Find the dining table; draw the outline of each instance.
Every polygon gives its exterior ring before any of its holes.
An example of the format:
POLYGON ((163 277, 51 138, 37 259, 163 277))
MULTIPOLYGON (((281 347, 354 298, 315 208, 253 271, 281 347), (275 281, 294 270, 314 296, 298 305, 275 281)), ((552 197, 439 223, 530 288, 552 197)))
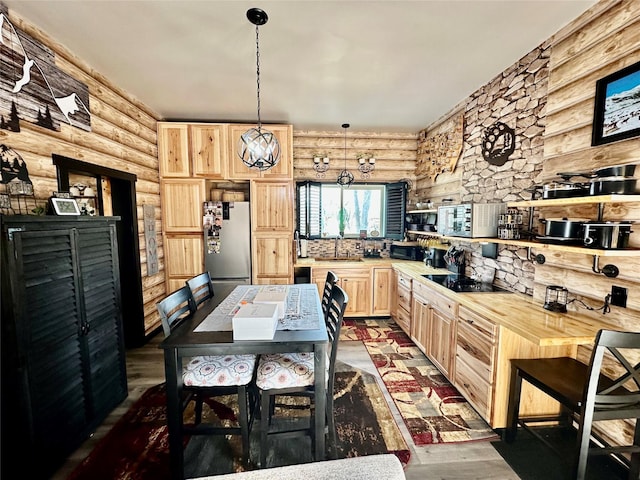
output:
POLYGON ((317 286, 311 283, 284 285, 226 285, 216 288, 214 296, 203 303, 162 341, 159 347, 164 351, 171 478, 183 480, 184 472, 184 430, 182 405, 183 391, 182 368, 189 358, 198 355, 253 354, 297 352, 314 352, 315 423, 314 457, 317 461, 325 459, 326 378, 328 337, 317 286), (286 292, 286 299, 284 317, 279 319, 273 338, 268 340, 234 340, 232 318, 241 306, 251 302, 258 292, 286 292))

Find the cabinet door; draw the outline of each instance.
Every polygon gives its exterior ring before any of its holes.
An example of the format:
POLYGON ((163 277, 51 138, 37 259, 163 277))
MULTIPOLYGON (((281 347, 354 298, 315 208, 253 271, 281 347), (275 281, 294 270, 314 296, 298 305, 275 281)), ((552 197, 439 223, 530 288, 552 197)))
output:
POLYGON ((90 402, 94 415, 100 417, 105 416, 127 396, 126 368, 124 342, 122 326, 119 272, 115 225, 78 230, 78 258, 84 311, 87 328, 86 332, 87 350, 89 361, 90 402))
POLYGON ((390 315, 391 311, 392 285, 392 274, 393 270, 390 268, 373 268, 373 282, 372 315, 390 315))
POLYGON ((367 270, 360 270, 354 269, 343 275, 339 275, 339 283, 348 295, 349 299, 347 307, 345 311, 345 316, 357 317, 370 315, 371 309, 371 289, 370 272, 367 270))
POLYGON ((227 158, 228 151, 227 146, 227 127, 223 124, 194 124, 189 126, 191 142, 191 153, 194 175, 214 179, 219 179, 224 180, 227 176, 227 167, 228 163, 227 158))
POLYGON ((273 232, 286 232, 292 235, 294 218, 294 193, 293 182, 287 181, 274 181, 276 182, 256 180, 251 182, 251 195, 252 229, 254 233, 273 232))
POLYGON ((252 280, 255 284, 288 283, 293 283, 293 246, 291 234, 273 234, 269 235, 265 234, 256 234, 252 239, 252 280))
POLYGON ((188 124, 168 122, 166 123, 158 122, 158 154, 160 175, 162 178, 173 177, 190 177, 191 173, 189 151, 189 139, 188 124))
POLYGON ((410 327, 410 337, 422 352, 426 354, 429 331, 430 311, 430 307, 427 301, 414 294, 412 301, 412 315, 410 327))
POLYGON ((397 280, 398 276, 396 270, 392 269, 391 282, 391 290, 390 315, 393 320, 397 321, 398 302, 398 298, 397 280))
POLYGON ((228 165, 229 179, 235 180, 263 178, 278 179, 293 179, 292 152, 292 125, 263 125, 264 128, 272 132, 278 140, 281 150, 280 160, 275 166, 268 170, 262 172, 257 169, 247 167, 242 161, 239 155, 238 144, 240 138, 242 134, 251 128, 255 128, 256 124, 230 124, 228 130, 228 141, 229 161, 228 165))
POLYGON ((452 354, 453 320, 437 308, 432 308, 427 341, 428 349, 427 347, 428 356, 442 373, 449 378, 451 378, 452 354))
POLYGON ((172 179, 162 181, 161 186, 161 193, 163 228, 164 232, 171 233, 199 233, 203 231, 202 223, 203 213, 203 203, 206 197, 205 186, 205 180, 185 179, 172 179))
POLYGON ((13 294, 8 303, 3 298, 3 304, 13 305, 15 317, 15 331, 17 344, 6 344, 7 336, 3 331, 3 378, 6 349, 17 349, 19 383, 8 390, 3 390, 3 411, 5 402, 16 403, 16 409, 10 417, 3 416, 3 431, 15 423, 11 430, 16 436, 14 440, 20 448, 38 453, 38 461, 23 465, 29 471, 33 471, 33 477, 48 477, 49 472, 76 447, 80 436, 89 422, 91 413, 85 394, 83 379, 86 373, 83 355, 83 315, 81 309, 82 293, 77 284, 77 252, 75 248, 75 230, 30 231, 14 233, 15 264, 10 266, 15 275, 11 287, 13 294), (17 403, 12 400, 14 394, 18 399, 17 403))
POLYGON ((177 235, 172 234, 165 235, 163 240, 164 248, 165 274, 167 283, 167 289, 180 286, 184 286, 184 282, 189 278, 200 273, 204 270, 204 238, 202 234, 187 234, 177 235))

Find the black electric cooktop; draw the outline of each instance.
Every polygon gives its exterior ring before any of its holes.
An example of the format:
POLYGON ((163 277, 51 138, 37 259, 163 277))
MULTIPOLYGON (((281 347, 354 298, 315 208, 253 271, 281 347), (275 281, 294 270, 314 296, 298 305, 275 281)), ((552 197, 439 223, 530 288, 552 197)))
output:
POLYGON ((422 275, 422 276, 447 288, 453 291, 462 293, 485 292, 494 292, 511 293, 510 291, 487 282, 482 282, 466 276, 457 274, 449 274, 445 275, 422 275))

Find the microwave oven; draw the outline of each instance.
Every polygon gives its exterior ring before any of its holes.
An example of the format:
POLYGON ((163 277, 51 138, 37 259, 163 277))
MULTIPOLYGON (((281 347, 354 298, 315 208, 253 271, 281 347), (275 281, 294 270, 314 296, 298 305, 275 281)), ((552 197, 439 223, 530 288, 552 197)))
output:
POLYGON ((422 261, 424 257, 424 252, 423 248, 418 245, 391 244, 390 249, 390 257, 396 259, 412 260, 417 261, 422 261))
POLYGON ((449 205, 438 207, 437 225, 437 232, 445 236, 464 237, 497 237, 497 232, 499 215, 506 212, 506 204, 502 203, 465 203, 467 204, 449 205))

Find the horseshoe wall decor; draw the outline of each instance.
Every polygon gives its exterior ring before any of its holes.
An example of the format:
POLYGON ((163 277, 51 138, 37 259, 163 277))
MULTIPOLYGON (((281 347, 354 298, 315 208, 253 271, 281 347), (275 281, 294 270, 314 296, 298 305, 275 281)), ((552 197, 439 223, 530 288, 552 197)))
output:
POLYGON ((482 154, 484 159, 489 163, 493 165, 500 166, 504 165, 515 149, 515 134, 513 129, 501 122, 497 122, 485 130, 482 146, 482 154))

